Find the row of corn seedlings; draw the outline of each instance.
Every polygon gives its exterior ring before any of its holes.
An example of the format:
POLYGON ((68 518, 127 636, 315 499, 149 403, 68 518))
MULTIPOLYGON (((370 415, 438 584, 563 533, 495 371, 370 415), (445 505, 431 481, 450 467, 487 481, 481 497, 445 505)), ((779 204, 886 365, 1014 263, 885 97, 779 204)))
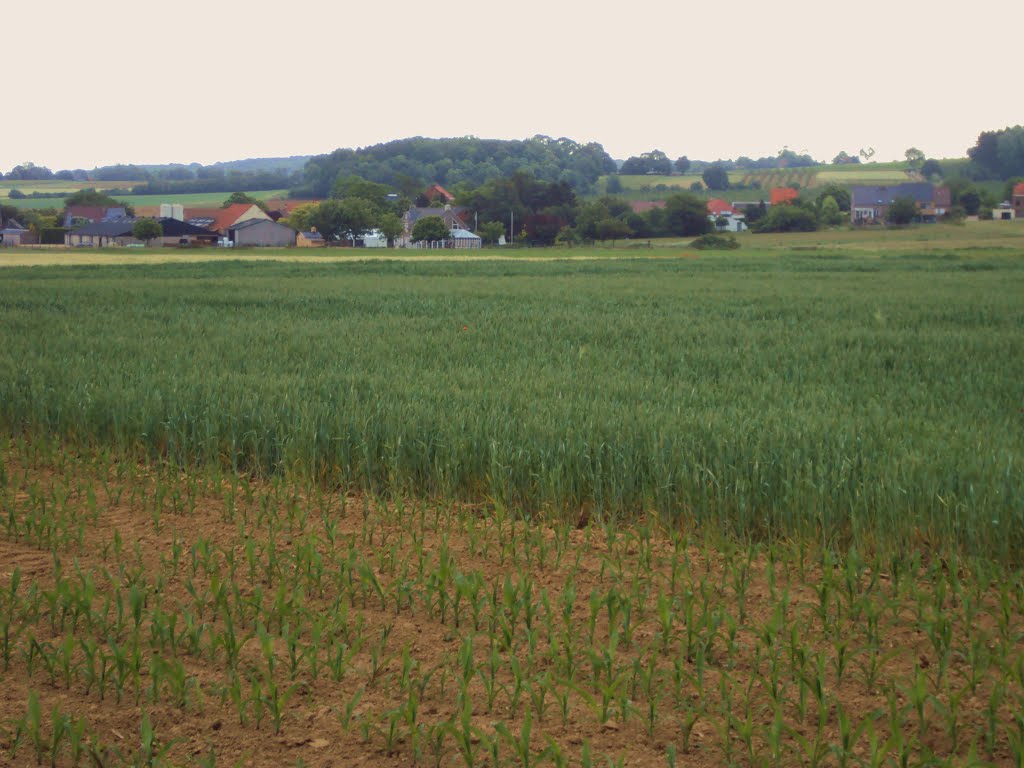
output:
POLYGON ((426 762, 561 764, 584 757, 564 736, 574 728, 592 732, 592 749, 601 752, 602 734, 629 733, 668 756, 714 759, 729 764, 882 764, 895 755, 910 765, 977 758, 997 763, 1018 759, 1024 694, 1020 574, 986 562, 943 556, 840 553, 803 541, 765 546, 667 528, 656 518, 627 526, 597 519, 580 529, 557 520, 523 520, 499 505, 484 511, 437 503, 338 496, 302 479, 198 478, 176 469, 135 467, 111 481, 112 467, 93 457, 62 456, 46 473, 31 470, 33 449, 14 447, 5 456, 2 517, 13 521, 0 535, 17 547, 46 553, 51 567, 29 579, 17 566, 0 583, 0 651, 4 672, 87 701, 135 708, 170 706, 189 718, 230 711, 243 729, 288 733, 307 709, 325 705, 335 710, 338 737, 426 762), (85 537, 59 541, 23 536, 25 521, 44 514, 54 530, 87 515, 85 537), (136 524, 123 534, 105 521, 126 509, 136 524), (425 633, 443 641, 418 648, 425 633), (166 510, 169 498, 194 499, 166 510))

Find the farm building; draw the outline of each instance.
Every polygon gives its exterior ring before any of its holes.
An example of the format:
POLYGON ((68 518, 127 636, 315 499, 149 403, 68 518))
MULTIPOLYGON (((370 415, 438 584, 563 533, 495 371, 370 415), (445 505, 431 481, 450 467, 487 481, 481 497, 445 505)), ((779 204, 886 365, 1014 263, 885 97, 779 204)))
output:
POLYGON ((267 218, 250 218, 228 227, 227 237, 237 247, 290 247, 296 244, 296 233, 291 228, 267 218))
POLYGON ((170 246, 187 246, 191 247, 206 246, 215 246, 217 242, 217 233, 210 230, 192 225, 173 217, 159 217, 163 232, 163 236, 151 242, 155 245, 170 246))
MULTIPOLYGON (((133 228, 138 219, 125 218, 116 221, 98 222, 84 225, 65 234, 65 244, 71 246, 113 247, 117 246, 142 245, 142 242, 133 236, 133 228)), ((157 218, 161 225, 164 235, 150 241, 149 245, 157 247, 193 247, 216 244, 217 236, 215 232, 171 218, 157 218)))
POLYGON ((948 211, 951 205, 950 188, 923 182, 887 186, 854 186, 851 191, 851 221, 855 224, 873 223, 885 221, 890 206, 896 198, 911 197, 918 206, 919 216, 922 221, 933 222, 948 211))
POLYGON ((0 230, 0 246, 5 247, 14 247, 27 244, 29 240, 34 241, 34 237, 30 231, 14 219, 9 219, 0 230))
POLYGON ((233 226, 252 219, 271 221, 271 218, 255 204, 237 203, 223 208, 191 208, 185 210, 185 218, 188 223, 214 231, 223 236, 228 236, 229 229, 233 226))
POLYGON ((326 242, 322 235, 314 229, 308 231, 298 232, 296 238, 296 247, 324 247, 326 242))

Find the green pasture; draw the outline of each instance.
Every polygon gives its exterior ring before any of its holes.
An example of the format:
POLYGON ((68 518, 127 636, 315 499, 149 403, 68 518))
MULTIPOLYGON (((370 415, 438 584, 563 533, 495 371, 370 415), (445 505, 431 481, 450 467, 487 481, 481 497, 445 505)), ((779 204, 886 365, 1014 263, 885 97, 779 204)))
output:
MULTIPOLYGON (((16 188, 29 195, 32 191, 44 192, 66 192, 70 194, 83 188, 94 188, 102 190, 130 186, 139 182, 74 182, 58 181, 20 182, 0 179, 0 199, 4 204, 26 209, 58 208, 63 207, 63 198, 39 198, 9 199, 8 195, 11 188, 16 188)), ((227 192, 205 192, 198 193, 167 195, 118 195, 115 199, 133 206, 155 206, 164 203, 179 203, 186 206, 220 206, 231 194, 227 192)), ((288 189, 251 192, 252 197, 266 200, 287 197, 288 189)))
POLYGON ((17 189, 27 194, 34 192, 64 192, 71 193, 86 188, 106 189, 130 186, 139 182, 85 182, 67 181, 54 179, 35 181, 22 181, 7 179, 0 179, 0 197, 6 197, 11 189, 17 189))
POLYGON ((223 262, 9 268, 0 287, 0 425, 10 433, 56 437, 87 446, 249 472, 311 474, 343 487, 505 504, 522 511, 628 517, 648 511, 757 538, 802 535, 890 548, 921 540, 1014 561, 1024 550, 1024 445, 1020 381, 1024 380, 1024 260, 1007 233, 987 241, 969 228, 934 228, 936 240, 914 241, 910 230, 891 251, 846 241, 847 233, 784 242, 767 239, 728 255, 691 252, 680 244, 639 251, 548 251, 548 258, 315 262, 223 262), (941 243, 940 232, 962 237, 960 247, 941 243))
POLYGON ((852 171, 833 169, 819 171, 816 175, 818 183, 822 185, 828 183, 879 185, 904 183, 913 180, 906 172, 900 169, 876 169, 869 167, 865 167, 852 171))
MULTIPOLYGON (((838 165, 824 165, 807 168, 737 170, 729 172, 730 184, 749 186, 757 182, 762 189, 732 189, 712 193, 703 189, 704 194, 720 197, 729 201, 759 199, 759 195, 766 198, 772 187, 795 185, 802 189, 812 189, 831 183, 846 185, 885 185, 902 183, 913 180, 905 171, 906 166, 903 162, 838 165)), ((661 199, 676 191, 689 191, 691 184, 703 182, 700 173, 670 176, 662 175, 620 176, 623 197, 634 200, 661 199)), ((608 177, 602 177, 598 186, 600 190, 606 189, 608 177)))

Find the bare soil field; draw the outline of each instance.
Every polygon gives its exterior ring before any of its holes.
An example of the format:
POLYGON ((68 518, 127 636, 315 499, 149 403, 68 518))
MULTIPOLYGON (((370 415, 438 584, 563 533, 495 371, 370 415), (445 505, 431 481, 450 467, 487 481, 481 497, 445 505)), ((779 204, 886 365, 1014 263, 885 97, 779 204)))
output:
POLYGON ((512 510, 350 494, 313 479, 264 478, 140 463, 102 451, 79 453, 12 440, 0 456, 0 764, 300 766, 395 765, 851 765, 1020 765, 1024 757, 1024 581, 983 562, 930 557, 924 540, 918 553, 881 557, 868 552, 833 553, 799 541, 768 546, 742 544, 650 518, 622 524, 589 516, 521 519, 512 510))

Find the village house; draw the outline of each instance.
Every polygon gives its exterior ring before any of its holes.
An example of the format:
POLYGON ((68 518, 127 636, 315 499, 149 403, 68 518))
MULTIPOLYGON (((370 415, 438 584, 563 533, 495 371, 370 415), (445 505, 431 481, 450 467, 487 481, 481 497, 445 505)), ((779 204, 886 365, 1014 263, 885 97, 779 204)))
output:
POLYGON ((741 232, 748 228, 745 222, 745 215, 739 211, 727 201, 717 198, 713 198, 707 202, 708 218, 715 226, 718 231, 741 232))
POLYGON ((411 234, 416 222, 421 218, 429 216, 437 216, 442 218, 448 230, 459 229, 469 230, 468 224, 469 210, 463 207, 454 207, 447 204, 443 209, 431 207, 413 207, 408 210, 403 217, 403 233, 396 242, 396 247, 405 247, 411 244, 411 234))
POLYGON ((1024 218, 1024 182, 1016 184, 1012 191, 1012 197, 1011 202, 1016 218, 1024 218))
POLYGON ((949 211, 951 204, 950 188, 943 186, 937 186, 924 182, 915 182, 889 186, 854 186, 851 191, 851 221, 855 224, 881 223, 885 221, 890 206, 895 199, 908 197, 913 199, 917 205, 920 220, 926 222, 934 222, 949 211))
POLYGON ((63 226, 69 228, 81 225, 128 218, 126 207, 78 205, 70 205, 65 210, 63 226))

